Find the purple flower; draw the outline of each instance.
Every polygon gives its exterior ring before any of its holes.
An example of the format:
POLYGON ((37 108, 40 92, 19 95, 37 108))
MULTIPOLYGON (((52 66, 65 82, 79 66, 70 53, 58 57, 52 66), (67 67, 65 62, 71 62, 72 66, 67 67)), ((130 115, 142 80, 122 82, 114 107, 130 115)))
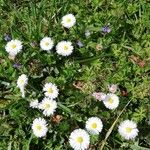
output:
POLYGON ((76 44, 80 47, 80 48, 84 46, 84 44, 80 41, 78 40, 76 44))
POLYGON ((11 35, 7 34, 4 35, 4 40, 8 42, 12 40, 12 39, 11 35))
POLYGON ((12 66, 17 69, 21 68, 21 64, 16 63, 12 66))
POLYGON ((35 41, 31 42, 30 44, 34 49, 37 45, 37 42, 35 41))
POLYGON ((111 28, 110 30, 109 26, 105 26, 102 28, 102 32, 105 33, 110 33, 111 32, 111 28))

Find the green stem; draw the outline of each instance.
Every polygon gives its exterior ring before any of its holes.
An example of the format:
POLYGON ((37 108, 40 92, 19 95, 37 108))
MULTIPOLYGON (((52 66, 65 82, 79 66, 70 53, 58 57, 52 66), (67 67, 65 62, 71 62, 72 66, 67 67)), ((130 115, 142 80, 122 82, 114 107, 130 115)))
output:
POLYGON ((60 108, 64 111, 70 114, 71 114, 71 110, 64 105, 60 102, 57 103, 59 107, 60 108))
POLYGON ((90 62, 101 58, 102 57, 112 56, 112 54, 107 54, 103 55, 99 55, 94 57, 92 57, 85 58, 78 60, 73 61, 76 63, 81 63, 90 62))
POLYGON ((30 148, 30 144, 33 137, 33 134, 31 134, 31 135, 28 142, 26 149, 27 150, 31 149, 30 148))

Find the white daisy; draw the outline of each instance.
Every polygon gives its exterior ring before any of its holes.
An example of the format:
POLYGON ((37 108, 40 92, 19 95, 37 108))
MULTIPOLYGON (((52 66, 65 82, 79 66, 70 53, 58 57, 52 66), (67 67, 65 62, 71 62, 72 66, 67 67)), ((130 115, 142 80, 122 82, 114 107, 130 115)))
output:
POLYGON ((113 94, 107 94, 104 100, 103 101, 104 104, 106 108, 111 109, 116 109, 118 107, 119 103, 119 97, 117 95, 113 94))
POLYGON ((103 125, 101 119, 97 117, 93 117, 89 118, 86 122, 86 129, 92 134, 98 134, 102 131, 103 125))
POLYGON ((85 130, 81 129, 78 129, 74 130, 71 134, 69 138, 69 142, 71 146, 74 150, 84 150, 88 148, 90 143, 90 139, 89 135, 85 130))
POLYGON ((75 16, 71 14, 68 14, 64 16, 63 15, 61 23, 64 27, 69 28, 70 28, 75 25, 76 21, 76 20, 75 16))
POLYGON ((19 87, 22 94, 22 97, 25 97, 25 93, 24 89, 28 82, 28 79, 26 75, 24 74, 23 74, 20 76, 19 77, 17 81, 17 87, 19 87))
POLYGON ((49 37, 45 37, 40 41, 40 45, 41 49, 48 51, 52 49, 54 45, 54 44, 53 40, 49 37))
POLYGON ((14 57, 21 51, 23 46, 22 47, 22 42, 18 40, 12 40, 6 44, 5 48, 7 52, 8 52, 10 57, 14 57))
POLYGON ((33 121, 32 128, 33 132, 35 136, 40 137, 44 137, 46 134, 48 130, 47 125, 45 119, 41 118, 37 118, 33 121))
POLYGON ((53 115, 53 114, 55 111, 57 107, 57 105, 56 101, 48 98, 44 98, 41 103, 40 103, 38 107, 39 107, 39 109, 43 110, 43 114, 46 116, 48 116, 53 115))
POLYGON ((59 42, 56 46, 56 52, 60 55, 65 56, 69 56, 73 51, 73 47, 71 42, 67 41, 63 41, 59 42))
POLYGON ((30 107, 34 108, 38 108, 38 103, 39 105, 37 98, 36 100, 32 100, 30 103, 30 107))
POLYGON ((43 91, 46 93, 44 93, 46 97, 53 98, 51 99, 57 98, 59 93, 58 94, 59 91, 56 85, 51 83, 46 83, 44 86, 43 91))
POLYGON ((133 139, 138 135, 139 129, 138 131, 137 126, 135 122, 128 120, 126 120, 122 122, 121 123, 119 126, 118 130, 121 136, 127 140, 133 139))

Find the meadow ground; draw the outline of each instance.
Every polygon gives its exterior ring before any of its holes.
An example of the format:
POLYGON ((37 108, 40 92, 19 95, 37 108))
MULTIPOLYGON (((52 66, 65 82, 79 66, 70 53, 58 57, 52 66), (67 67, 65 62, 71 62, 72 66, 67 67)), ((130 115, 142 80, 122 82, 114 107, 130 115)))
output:
MULTIPOLYGON (((118 150, 146 150, 150 149, 150 49, 150 2, 146 0, 50 0, 0 0, 0 150, 70 150, 72 146, 69 142, 70 134, 76 129, 85 129, 86 121, 91 117, 97 117, 101 119, 104 128, 96 135, 86 132, 90 137, 90 143, 85 144, 82 136, 76 140, 77 144, 86 145, 89 150, 118 150), (124 136, 118 132, 118 126, 125 120, 133 120, 137 125, 138 135, 129 140, 126 139, 128 134, 137 127, 128 127, 124 136), (22 41, 23 49, 13 58, 9 56, 12 51, 7 52, 5 47, 13 38, 22 41), (72 42, 73 52, 68 56, 64 56, 56 51, 56 47, 57 43, 64 40, 72 42), (57 90, 53 96, 54 89, 48 89, 48 94, 55 100, 47 100, 51 104, 42 105, 44 95, 43 88, 46 83, 54 83, 60 91, 57 97, 57 90), (41 127, 38 126, 39 134, 32 129, 33 120, 40 117, 44 118, 47 124, 46 129, 43 131, 44 137, 39 137, 41 127), (47 36, 52 38, 54 42, 53 48, 49 51, 42 50, 40 46, 40 40, 47 36), (74 14, 76 21, 75 25, 69 28, 64 27, 61 22, 62 18, 67 14, 74 14), (109 107, 106 98, 102 99, 102 94, 115 93, 116 98, 109 97, 109 107), (22 85, 23 81, 17 83, 18 77, 24 73, 28 80, 22 85), (25 88, 25 98, 20 91, 21 87, 25 88), (37 99, 39 104, 34 103, 31 108, 31 101, 37 99), (113 104, 119 96, 119 104, 113 104), (115 86, 110 88, 111 84, 117 85, 117 90, 115 86), (50 106, 53 112, 47 112, 50 106), (55 111, 55 102, 58 108, 55 111), (20 83, 21 85, 16 87, 20 83)), ((63 54, 68 50, 65 46, 63 54)), ((13 44, 12 48, 17 48, 13 44)), ((96 127, 97 126, 93 126, 93 131, 96 127)))

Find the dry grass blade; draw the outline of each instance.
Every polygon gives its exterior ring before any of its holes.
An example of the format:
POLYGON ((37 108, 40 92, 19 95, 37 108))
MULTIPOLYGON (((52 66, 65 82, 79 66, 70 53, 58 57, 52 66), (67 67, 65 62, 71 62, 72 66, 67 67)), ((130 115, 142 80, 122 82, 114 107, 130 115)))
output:
POLYGON ((106 134, 105 138, 101 143, 100 141, 99 148, 100 146, 99 150, 103 150, 104 147, 108 138, 110 135, 117 122, 119 118, 125 110, 128 105, 130 104, 131 100, 130 100, 125 106, 117 117, 115 121, 113 122, 112 126, 111 126, 106 134))

